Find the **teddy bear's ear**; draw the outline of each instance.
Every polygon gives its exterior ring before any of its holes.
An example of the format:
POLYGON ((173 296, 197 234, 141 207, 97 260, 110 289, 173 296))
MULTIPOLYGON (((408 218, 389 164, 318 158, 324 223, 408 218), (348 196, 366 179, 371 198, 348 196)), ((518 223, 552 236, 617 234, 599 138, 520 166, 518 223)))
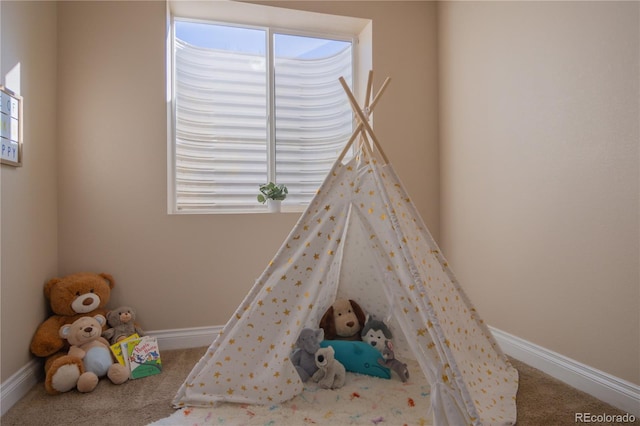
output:
POLYGON ((63 280, 59 279, 61 278, 53 278, 46 283, 44 287, 44 294, 47 300, 50 300, 51 290, 52 292, 53 287, 63 280))
POLYGON ((71 325, 69 324, 68 324, 60 327, 59 332, 59 336, 64 339, 66 339, 69 334, 71 329, 71 325))
POLYGON ((102 315, 98 314, 93 317, 102 327, 106 322, 106 318, 102 315))
POLYGON ((117 311, 115 310, 111 310, 107 312, 105 316, 107 320, 108 321, 113 321, 117 320, 119 316, 117 311))
POLYGON ((115 285, 115 282, 113 277, 112 276, 112 275, 105 273, 101 273, 98 275, 105 279, 108 283, 110 288, 113 289, 115 285))

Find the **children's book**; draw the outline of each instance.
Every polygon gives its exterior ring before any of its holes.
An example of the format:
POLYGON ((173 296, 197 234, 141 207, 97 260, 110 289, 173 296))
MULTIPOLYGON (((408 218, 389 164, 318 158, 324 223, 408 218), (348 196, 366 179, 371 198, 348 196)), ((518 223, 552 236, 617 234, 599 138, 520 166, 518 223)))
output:
POLYGON ((130 336, 110 346, 110 348, 114 356, 119 363, 126 366, 125 358, 124 357, 122 348, 121 343, 131 340, 135 339, 139 339, 140 337, 136 332, 130 336))
POLYGON ((162 369, 162 365, 156 337, 145 336, 121 342, 121 345, 126 364, 129 368, 131 372, 129 377, 132 379, 140 378, 161 373, 162 369))

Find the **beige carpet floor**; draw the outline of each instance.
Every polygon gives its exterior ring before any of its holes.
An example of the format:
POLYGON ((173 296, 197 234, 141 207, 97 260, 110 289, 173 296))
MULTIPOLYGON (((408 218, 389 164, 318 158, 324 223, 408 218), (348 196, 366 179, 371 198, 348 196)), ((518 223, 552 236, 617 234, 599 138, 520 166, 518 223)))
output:
MULTIPOLYGON (((85 395, 74 391, 56 396, 47 395, 41 382, 36 385, 0 419, 0 426, 60 426, 64 425, 83 426, 143 426, 168 417, 175 412, 170 403, 184 379, 207 348, 162 351, 163 370, 161 374, 131 381, 119 386, 114 385, 103 379, 96 390, 85 395)), ((610 414, 623 414, 625 413, 584 393, 572 388, 549 376, 514 359, 513 363, 520 373, 520 385, 517 397, 518 426, 549 426, 576 425, 575 413, 610 414)), ((388 421, 378 426, 396 426, 388 421)), ((610 425, 613 423, 589 423, 589 425, 610 425)), ((640 425, 640 421, 636 419, 635 425, 640 425)))

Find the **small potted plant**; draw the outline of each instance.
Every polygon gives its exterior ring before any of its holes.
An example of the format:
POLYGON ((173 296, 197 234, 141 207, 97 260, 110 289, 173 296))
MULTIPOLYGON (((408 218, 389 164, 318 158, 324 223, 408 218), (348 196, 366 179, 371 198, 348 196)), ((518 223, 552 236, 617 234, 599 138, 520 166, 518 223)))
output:
POLYGON ((261 204, 267 202, 270 212, 276 212, 280 211, 280 207, 281 201, 287 197, 288 191, 287 187, 283 184, 278 185, 272 182, 268 182, 270 183, 264 184, 259 187, 260 193, 257 197, 257 199, 261 204))

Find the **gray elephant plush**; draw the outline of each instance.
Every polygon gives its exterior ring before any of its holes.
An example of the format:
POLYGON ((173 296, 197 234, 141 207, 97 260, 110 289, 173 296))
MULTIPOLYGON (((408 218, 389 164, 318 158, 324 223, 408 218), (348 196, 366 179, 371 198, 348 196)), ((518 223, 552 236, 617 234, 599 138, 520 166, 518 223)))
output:
POLYGON ((315 354, 318 349, 320 349, 320 343, 324 338, 324 329, 317 329, 305 328, 301 331, 296 343, 296 347, 292 354, 291 359, 302 381, 307 382, 318 369, 315 360, 315 354))
POLYGON ((110 344, 116 343, 136 333, 140 336, 144 336, 143 330, 135 323, 136 313, 131 307, 124 306, 108 312, 106 316, 109 328, 102 333, 102 337, 103 337, 109 340, 110 344))

